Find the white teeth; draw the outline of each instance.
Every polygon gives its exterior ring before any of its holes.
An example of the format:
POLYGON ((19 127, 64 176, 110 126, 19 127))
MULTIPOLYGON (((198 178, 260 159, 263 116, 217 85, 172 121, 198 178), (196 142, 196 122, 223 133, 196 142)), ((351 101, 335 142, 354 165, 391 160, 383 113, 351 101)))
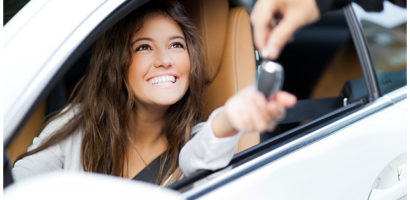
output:
POLYGON ((149 82, 154 85, 155 84, 162 84, 171 83, 175 83, 175 78, 174 76, 170 76, 166 75, 168 76, 162 76, 150 79, 150 81, 149 82))

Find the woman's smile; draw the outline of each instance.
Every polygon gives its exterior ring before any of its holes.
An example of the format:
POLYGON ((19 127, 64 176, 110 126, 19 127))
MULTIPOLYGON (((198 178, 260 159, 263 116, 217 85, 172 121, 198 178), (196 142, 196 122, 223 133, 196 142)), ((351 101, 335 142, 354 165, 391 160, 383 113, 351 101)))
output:
POLYGON ((155 87, 162 88, 167 88, 174 87, 178 79, 178 76, 174 74, 161 74, 159 75, 153 76, 147 79, 147 82, 153 86, 155 87))

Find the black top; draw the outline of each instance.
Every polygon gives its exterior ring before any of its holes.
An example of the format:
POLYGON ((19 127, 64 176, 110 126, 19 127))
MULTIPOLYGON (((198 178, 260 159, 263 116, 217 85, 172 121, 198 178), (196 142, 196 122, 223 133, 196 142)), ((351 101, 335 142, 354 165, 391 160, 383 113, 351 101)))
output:
MULTIPOLYGON (((143 170, 138 173, 133 179, 133 180, 137 180, 151 183, 155 184, 158 177, 161 165, 161 161, 162 159, 165 155, 165 153, 163 153, 146 166, 143 170)), ((164 167, 164 170, 162 174, 161 179, 162 179, 169 169, 170 168, 171 160, 171 156, 168 156, 168 158, 164 167)))
MULTIPOLYGON (((383 10, 383 4, 384 0, 316 0, 320 13, 323 14, 328 11, 342 8, 352 2, 352 1, 358 4, 364 9, 367 11, 379 11, 383 10)), ((407 0, 388 0, 391 2, 395 4, 404 7, 408 6, 407 5, 407 0)))

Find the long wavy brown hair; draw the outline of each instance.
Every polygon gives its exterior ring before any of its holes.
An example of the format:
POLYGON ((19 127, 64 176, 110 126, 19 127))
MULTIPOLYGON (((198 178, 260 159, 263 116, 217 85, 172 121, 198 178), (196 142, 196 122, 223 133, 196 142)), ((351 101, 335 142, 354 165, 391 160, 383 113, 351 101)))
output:
POLYGON ((127 151, 129 147, 133 123, 133 116, 138 110, 136 98, 127 82, 128 73, 132 55, 132 36, 142 28, 144 17, 150 13, 161 13, 169 16, 179 25, 184 34, 190 59, 190 68, 189 87, 182 99, 170 106, 165 115, 162 133, 166 135, 168 146, 161 162, 160 172, 156 184, 163 184, 170 177, 168 184, 178 181, 182 174, 178 166, 178 157, 180 149, 191 137, 191 129, 198 119, 200 114, 203 89, 205 82, 202 69, 204 55, 201 49, 201 41, 196 27, 188 17, 183 5, 177 1, 157 0, 148 3, 134 11, 115 25, 102 36, 95 44, 88 71, 75 87, 67 104, 58 115, 52 118, 50 122, 70 112, 76 113, 63 127, 55 131, 55 133, 37 148, 20 156, 19 160, 26 156, 34 154, 60 142, 80 130, 84 133, 81 148, 81 158, 82 166, 85 171, 94 172, 119 176, 124 176, 124 168, 127 162, 127 151), (165 172, 164 168, 167 159, 171 159, 170 169, 165 172))

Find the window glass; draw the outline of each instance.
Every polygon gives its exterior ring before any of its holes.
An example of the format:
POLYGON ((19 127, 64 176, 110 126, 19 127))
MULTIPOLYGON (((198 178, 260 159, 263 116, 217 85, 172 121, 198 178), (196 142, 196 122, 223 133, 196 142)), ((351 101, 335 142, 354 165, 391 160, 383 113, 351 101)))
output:
POLYGON ((293 36, 293 40, 288 43, 281 53, 277 61, 283 66, 285 75, 283 89, 297 96, 298 104, 294 107, 287 109, 287 113, 285 118, 273 132, 268 132, 261 135, 262 141, 272 138, 299 126, 304 125, 325 115, 336 110, 341 109, 346 105, 367 97, 367 91, 362 71, 355 47, 342 9, 337 11, 329 12, 316 22, 297 31, 293 36))
POLYGON ((30 1, 27 0, 4 0, 3 15, 3 25, 4 25, 18 12, 30 1))
POLYGON ((406 65, 407 61, 406 50, 406 42, 407 44, 406 31, 407 22, 406 15, 406 8, 399 7, 399 6, 386 1, 384 3, 384 10, 381 12, 365 12, 360 6, 353 4, 354 10, 363 28, 363 32, 366 38, 372 62, 378 77, 378 81, 382 94, 389 92, 406 84, 406 65))

